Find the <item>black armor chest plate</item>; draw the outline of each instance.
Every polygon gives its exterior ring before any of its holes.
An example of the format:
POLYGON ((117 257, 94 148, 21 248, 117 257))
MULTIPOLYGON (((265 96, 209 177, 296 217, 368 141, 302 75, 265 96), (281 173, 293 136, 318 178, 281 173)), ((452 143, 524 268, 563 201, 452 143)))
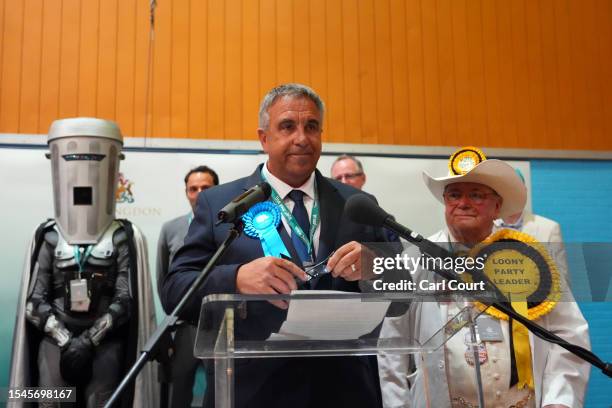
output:
POLYGON ((107 230, 98 243, 89 247, 85 246, 75 246, 67 243, 57 228, 58 236, 58 241, 54 250, 53 275, 54 304, 55 308, 66 321, 74 318, 87 320, 96 318, 101 312, 107 309, 112 300, 118 271, 117 264, 117 252, 113 243, 113 234, 120 226, 115 222, 107 230), (87 291, 90 301, 88 311, 71 311, 71 287, 70 282, 78 279, 85 279, 87 283, 87 291), (79 269, 79 259, 82 263, 79 269))

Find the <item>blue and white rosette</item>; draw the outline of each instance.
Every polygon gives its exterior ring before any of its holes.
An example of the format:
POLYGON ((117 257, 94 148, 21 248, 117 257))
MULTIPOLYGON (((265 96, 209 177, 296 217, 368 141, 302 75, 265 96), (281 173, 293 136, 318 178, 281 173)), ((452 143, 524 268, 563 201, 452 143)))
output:
POLYGON ((244 224, 244 233, 250 237, 260 239, 263 251, 265 256, 271 256, 278 257, 282 254, 290 256, 277 230, 278 225, 281 221, 281 212, 277 205, 270 201, 266 201, 253 205, 242 217, 244 224))

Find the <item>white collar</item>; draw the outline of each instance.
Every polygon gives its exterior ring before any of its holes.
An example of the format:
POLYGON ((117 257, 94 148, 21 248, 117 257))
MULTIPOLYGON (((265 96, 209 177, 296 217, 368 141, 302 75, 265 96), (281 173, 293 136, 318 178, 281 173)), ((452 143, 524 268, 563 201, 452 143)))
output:
MULTIPOLYGON (((444 231, 443 231, 446 235, 448 239, 448 243, 452 246, 450 247, 454 247, 457 249, 461 248, 462 249, 468 249, 470 248, 461 243, 455 238, 450 229, 447 225, 444 231)), ((495 232, 493 228, 489 235, 490 236, 495 232)))
POLYGON ((446 234, 449 243, 457 243, 458 241, 454 236, 448 226, 447 225, 444 231, 442 231, 446 234))
POLYGON ((267 160, 262 169, 263 174, 273 189, 278 193, 280 197, 284 200, 291 191, 295 189, 303 191, 307 196, 314 200, 315 176, 315 172, 313 171, 310 176, 307 180, 302 186, 295 188, 289 185, 274 175, 268 170, 267 165, 267 160))
POLYGON ((518 230, 519 230, 519 232, 523 225, 525 212, 524 214, 524 211, 519 218, 515 223, 507 223, 501 218, 495 220, 494 223, 496 227, 501 228, 508 228, 518 230))

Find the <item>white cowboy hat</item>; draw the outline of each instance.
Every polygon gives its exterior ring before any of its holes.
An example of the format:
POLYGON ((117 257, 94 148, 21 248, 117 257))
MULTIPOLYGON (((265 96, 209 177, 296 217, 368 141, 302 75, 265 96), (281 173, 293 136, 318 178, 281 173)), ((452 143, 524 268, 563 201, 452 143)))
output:
POLYGON ((423 172, 423 176, 425 183, 431 192, 438 200, 444 204, 444 199, 443 194, 446 186, 453 183, 466 182, 479 183, 487 186, 494 190, 503 200, 499 216, 502 218, 522 212, 525 206, 527 198, 527 193, 526 188, 522 181, 515 171, 513 167, 503 161, 495 159, 486 159, 476 165, 470 170, 462 174, 436 178, 430 176, 427 172, 423 172))

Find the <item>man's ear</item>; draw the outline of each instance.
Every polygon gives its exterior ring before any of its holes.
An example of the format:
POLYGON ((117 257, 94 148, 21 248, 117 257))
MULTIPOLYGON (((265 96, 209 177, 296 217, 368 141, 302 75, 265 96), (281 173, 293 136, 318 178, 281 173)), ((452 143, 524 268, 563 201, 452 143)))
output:
POLYGON ((262 146, 264 152, 267 153, 268 153, 267 146, 267 135, 264 129, 260 128, 258 128, 257 131, 261 146, 262 146))
POLYGON ((500 196, 498 196, 498 200, 496 202, 496 210, 495 212, 496 218, 499 218, 501 207, 503 203, 503 198, 500 196))

